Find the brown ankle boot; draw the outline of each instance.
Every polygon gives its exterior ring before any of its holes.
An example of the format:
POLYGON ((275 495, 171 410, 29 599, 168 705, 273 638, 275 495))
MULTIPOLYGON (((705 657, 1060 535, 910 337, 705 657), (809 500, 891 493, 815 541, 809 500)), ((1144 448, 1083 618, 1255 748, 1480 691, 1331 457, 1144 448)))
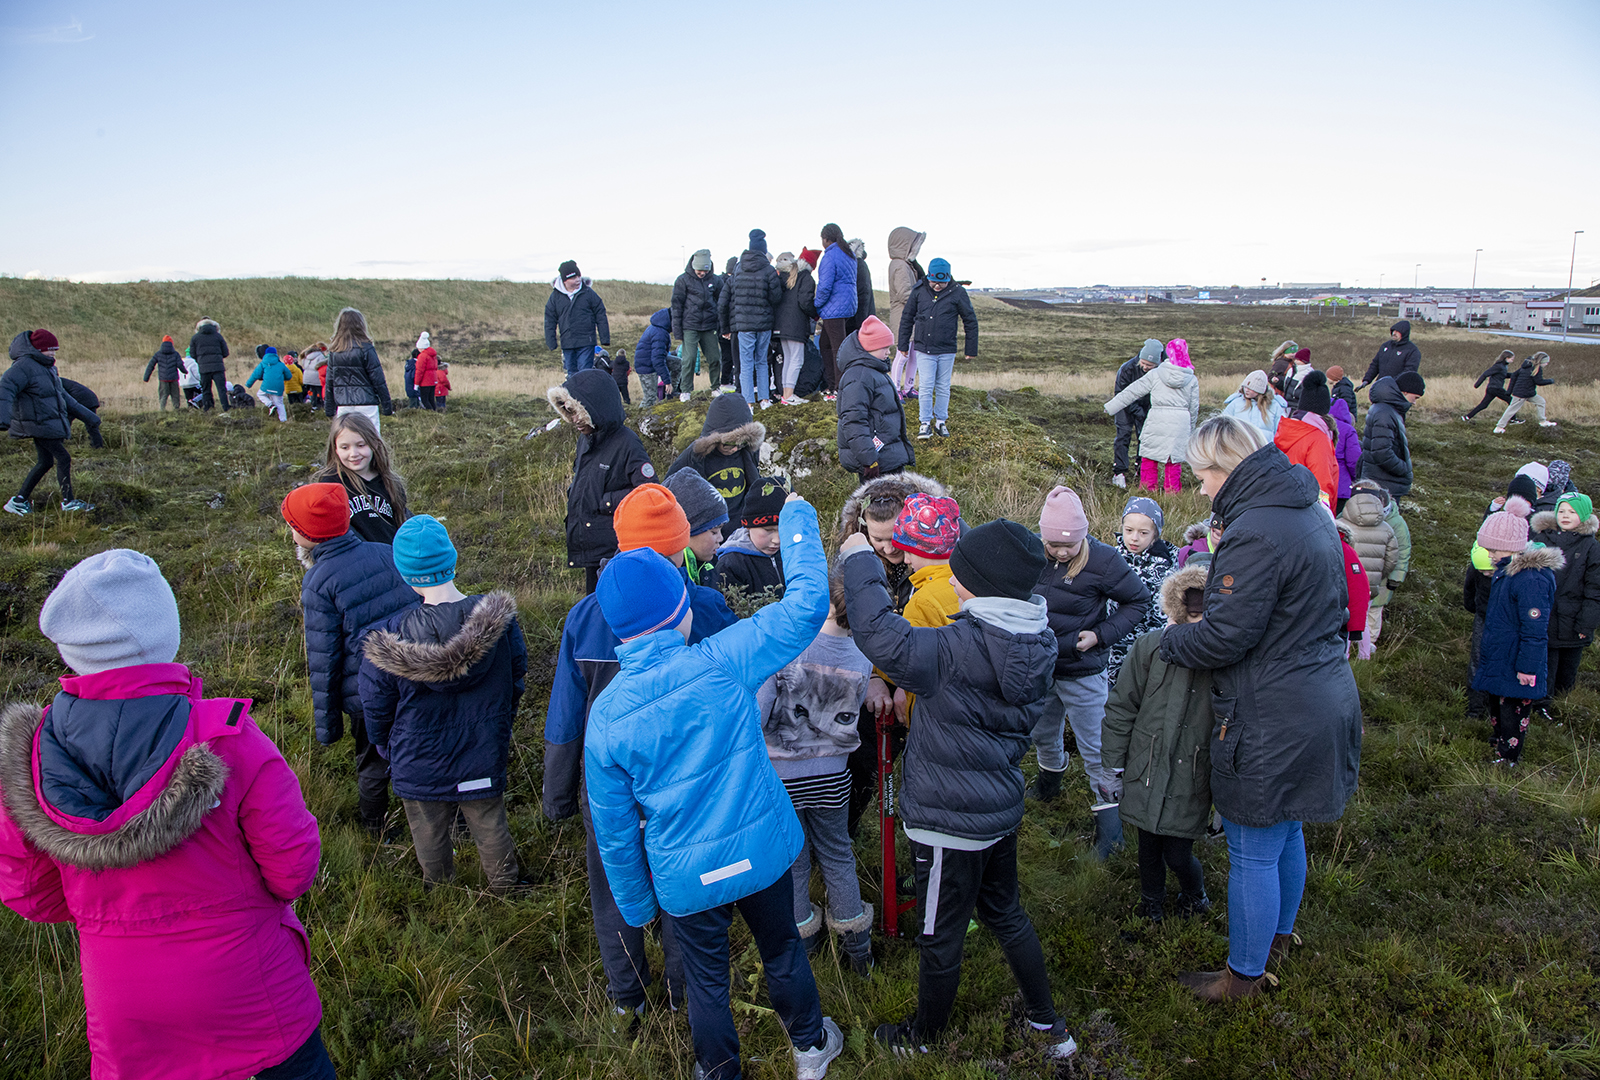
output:
POLYGON ((1291 932, 1287 934, 1276 934, 1270 947, 1268 963, 1274 965, 1281 965, 1289 959, 1291 947, 1298 947, 1303 943, 1298 934, 1291 932))
POLYGON ((1213 972, 1193 972, 1180 974, 1178 979, 1181 984, 1187 986, 1203 1000, 1216 1002, 1253 997, 1264 993, 1269 985, 1276 987, 1278 979, 1268 972, 1254 979, 1243 977, 1226 965, 1222 970, 1213 972))

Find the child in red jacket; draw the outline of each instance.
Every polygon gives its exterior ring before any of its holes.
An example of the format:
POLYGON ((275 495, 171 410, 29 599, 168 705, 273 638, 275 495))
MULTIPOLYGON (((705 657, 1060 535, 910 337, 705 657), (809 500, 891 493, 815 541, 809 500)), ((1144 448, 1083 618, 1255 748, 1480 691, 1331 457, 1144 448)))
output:
POLYGON ((1359 644, 1365 631, 1371 598, 1370 583, 1359 556, 1350 543, 1350 524, 1342 519, 1336 519, 1343 554, 1348 596, 1347 608, 1349 616, 1346 629, 1347 643, 1346 651, 1348 659, 1350 646, 1359 644))
POLYGON ((448 373, 449 363, 440 362, 436 373, 435 396, 436 408, 440 413, 445 411, 446 401, 451 389, 448 373))

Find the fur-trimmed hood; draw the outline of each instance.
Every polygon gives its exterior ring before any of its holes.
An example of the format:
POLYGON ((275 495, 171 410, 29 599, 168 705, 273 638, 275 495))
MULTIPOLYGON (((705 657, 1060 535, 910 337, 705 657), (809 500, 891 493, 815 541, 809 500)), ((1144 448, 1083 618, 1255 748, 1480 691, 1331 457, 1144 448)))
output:
MULTIPOLYGON (((145 808, 110 832, 79 832, 57 821, 41 803, 49 800, 49 788, 41 794, 33 780, 33 742, 45 715, 37 706, 18 703, 0 710, 0 785, 6 813, 33 845, 56 861, 88 871, 129 868, 165 855, 199 830, 204 817, 217 803, 228 778, 228 767, 205 743, 187 745, 166 783, 145 808)), ((96 777, 88 768, 82 768, 70 779, 75 786, 95 785, 96 777)))
POLYGON ((864 483, 849 496, 841 511, 838 541, 842 544, 843 540, 861 530, 863 506, 868 502, 880 498, 897 500, 901 503, 912 494, 920 492, 937 497, 947 497, 950 493, 942 483, 929 477, 909 471, 876 478, 864 483))
POLYGON ((509 592, 497 591, 451 604, 421 606, 398 618, 395 629, 374 630, 367 635, 363 648, 366 659, 383 672, 441 690, 481 676, 489 669, 489 655, 517 614, 516 600, 509 592))
POLYGON ((1511 557, 1505 571, 1506 576, 1510 577, 1528 569, 1545 569, 1555 572, 1561 570, 1565 565, 1566 559, 1561 550, 1553 546, 1533 544, 1511 557))
POLYGON ((1186 593, 1189 589, 1204 589, 1209 575, 1209 565, 1187 564, 1167 577, 1161 585, 1160 598, 1163 612, 1170 620, 1182 624, 1188 621, 1186 593))
POLYGON ((1183 533, 1183 538, 1185 545, 1191 544, 1197 541, 1207 539, 1209 535, 1210 527, 1209 520, 1190 524, 1183 533))
POLYGON ((765 439, 766 429, 764 425, 754 420, 750 406, 737 394, 722 394, 712 400, 703 423, 701 435, 691 445, 691 453, 697 457, 709 457, 722 441, 735 442, 742 447, 755 452, 765 439))
POLYGON ((208 318, 203 318, 196 323, 195 331, 199 333, 220 333, 220 326, 216 321, 208 318))
MULTIPOLYGON (((1551 511, 1539 511, 1530 518, 1530 531, 1536 533, 1541 532, 1558 533, 1562 531, 1558 525, 1556 513, 1551 511)), ((1572 532, 1581 535, 1595 536, 1600 530, 1600 516, 1592 514, 1572 532)))
POLYGON ((592 429, 597 437, 603 437, 622 427, 625 421, 625 414, 619 390, 611 374, 600 369, 590 368, 570 375, 565 383, 548 389, 547 398, 553 408, 562 419, 574 424, 583 423, 592 429))

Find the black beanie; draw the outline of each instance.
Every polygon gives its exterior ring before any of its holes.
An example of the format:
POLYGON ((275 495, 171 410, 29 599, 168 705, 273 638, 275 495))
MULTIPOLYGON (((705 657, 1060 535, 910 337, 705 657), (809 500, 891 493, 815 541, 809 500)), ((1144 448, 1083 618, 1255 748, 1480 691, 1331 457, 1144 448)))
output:
POLYGON ((575 261, 571 260, 567 260, 560 264, 558 272, 560 279, 564 281, 570 277, 581 276, 580 271, 575 261))
POLYGON ((1046 566, 1046 557, 1041 540, 1034 533, 1018 523, 1005 519, 998 519, 969 531, 958 540, 950 559, 951 574, 974 596, 1000 596, 1024 601, 1032 595, 1046 566))
POLYGON ((1304 411, 1326 416, 1331 408, 1331 397, 1325 372, 1314 370, 1307 374, 1300 384, 1298 408, 1304 411))
POLYGON ((1404 371, 1395 379, 1398 389, 1403 393, 1410 393, 1420 395, 1425 394, 1425 381, 1421 375, 1414 371, 1404 371))
POLYGON ((747 528, 773 528, 777 526, 780 513, 789 493, 778 478, 757 476, 746 491, 741 514, 740 524, 747 528))
POLYGON ((1507 488, 1507 497, 1519 496, 1525 499, 1531 504, 1537 503, 1539 496, 1539 490, 1537 484, 1532 477, 1519 473, 1512 478, 1507 488))

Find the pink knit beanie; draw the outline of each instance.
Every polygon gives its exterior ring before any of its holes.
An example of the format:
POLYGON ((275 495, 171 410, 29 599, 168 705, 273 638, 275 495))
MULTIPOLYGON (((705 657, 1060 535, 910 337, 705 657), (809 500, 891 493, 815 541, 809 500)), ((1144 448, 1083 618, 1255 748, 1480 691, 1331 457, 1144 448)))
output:
POLYGON ((1506 501, 1504 509, 1491 515, 1484 521, 1477 534, 1477 544, 1486 550, 1520 552, 1527 546, 1529 535, 1528 517, 1531 511, 1531 505, 1521 496, 1510 496, 1506 501))
POLYGON ((1048 543, 1075 543, 1087 536, 1088 522, 1078 495, 1068 487, 1057 485, 1047 495, 1040 517, 1040 533, 1042 541, 1048 543))

